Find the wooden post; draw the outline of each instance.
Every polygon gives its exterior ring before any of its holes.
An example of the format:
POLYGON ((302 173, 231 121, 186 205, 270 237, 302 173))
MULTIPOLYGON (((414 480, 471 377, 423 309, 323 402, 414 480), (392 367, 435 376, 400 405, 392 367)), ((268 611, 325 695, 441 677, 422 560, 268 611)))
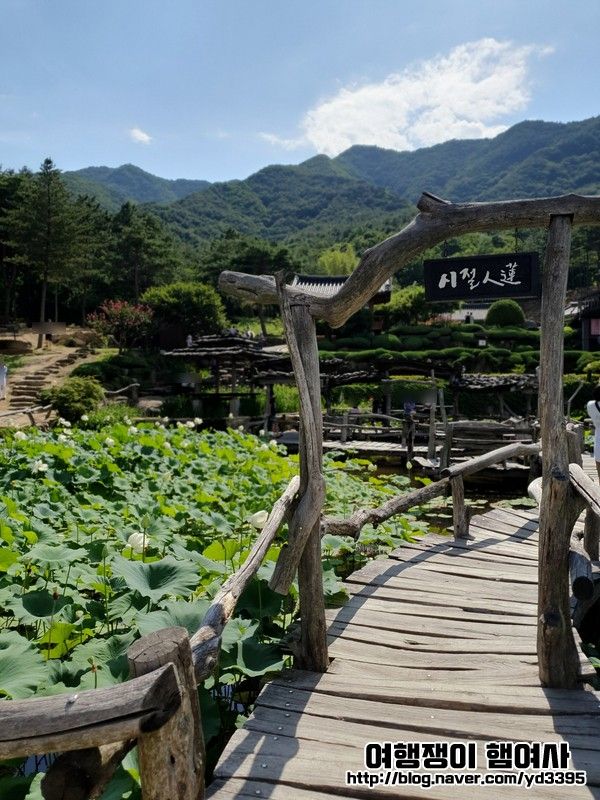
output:
POLYGON ((428 444, 427 458, 431 461, 435 458, 436 452, 436 398, 437 394, 434 370, 431 371, 431 376, 433 392, 433 397, 430 406, 429 421, 428 444))
POLYGON ((348 439, 349 423, 349 414, 348 410, 344 410, 342 417, 342 423, 340 435, 340 443, 346 443, 348 439))
POLYGON ((579 675, 579 658, 570 620, 569 589, 569 552, 571 532, 574 524, 574 506, 570 489, 567 443, 563 405, 562 379, 563 375, 563 325, 571 236, 571 217, 564 215, 551 216, 543 277, 539 402, 542 446, 543 491, 540 512, 539 538, 537 650, 540 680, 544 686, 559 688, 573 688, 577 686, 579 675))
POLYGON ((201 800, 204 796, 204 776, 205 754, 192 656, 187 631, 180 627, 159 630, 134 642, 127 653, 131 678, 146 674, 167 663, 174 663, 182 692, 181 705, 175 714, 162 726, 141 735, 138 740, 138 748, 143 800, 201 800))
POLYGON ((589 506, 586 512, 584 531, 584 536, 583 541, 585 550, 593 562, 599 560, 600 519, 589 506))
POLYGON ((453 507, 453 521, 454 535, 455 539, 469 539, 469 523, 467 509, 465 503, 464 482, 462 473, 451 479, 451 483, 453 507))
POLYGON ((444 436, 443 448, 440 463, 440 468, 444 469, 450 466, 453 435, 453 423, 447 423, 445 427, 444 436))
POLYGON ((446 411, 445 402, 444 392, 441 387, 438 391, 438 403, 440 410, 441 420, 444 426, 448 425, 447 424, 447 415, 446 411))

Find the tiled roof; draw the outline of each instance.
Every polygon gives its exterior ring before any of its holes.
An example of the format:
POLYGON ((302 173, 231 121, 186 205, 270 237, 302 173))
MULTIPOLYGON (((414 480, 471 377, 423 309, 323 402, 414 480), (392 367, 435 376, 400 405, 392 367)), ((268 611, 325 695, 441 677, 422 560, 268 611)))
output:
MULTIPOLYGON (((312 295, 320 297, 333 297, 341 288, 345 283, 349 276, 300 275, 295 273, 290 285, 291 287, 312 295)), ((389 302, 392 286, 392 282, 389 278, 381 287, 372 299, 373 302, 380 303, 389 302)))

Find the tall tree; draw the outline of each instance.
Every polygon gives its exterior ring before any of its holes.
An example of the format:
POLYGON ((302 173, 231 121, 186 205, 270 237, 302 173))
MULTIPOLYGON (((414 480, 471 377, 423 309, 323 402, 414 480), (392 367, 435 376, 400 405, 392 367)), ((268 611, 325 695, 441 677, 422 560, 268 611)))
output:
POLYGON ((7 320, 15 316, 15 304, 17 289, 20 277, 19 265, 16 260, 14 247, 11 243, 12 238, 12 229, 9 212, 17 206, 23 185, 26 181, 31 180, 31 172, 26 170, 16 173, 10 169, 6 171, 0 171, 0 282, 2 293, 2 316, 7 320))
POLYGON ((185 267, 182 255, 182 248, 176 244, 173 237, 156 216, 141 209, 133 203, 127 201, 114 217, 112 226, 114 238, 113 267, 116 273, 115 278, 121 294, 137 303, 141 295, 148 287, 157 283, 165 283, 188 276, 182 275, 185 267))
MULTIPOLYGON (((72 200, 60 177, 60 173, 51 159, 47 157, 33 179, 22 184, 17 203, 6 215, 5 222, 10 232, 9 244, 14 248, 13 260, 28 267, 39 278, 41 286, 39 322, 46 321, 46 306, 49 285, 54 285, 56 290, 67 283, 74 249, 76 232, 72 200)), ((43 335, 39 334, 38 347, 43 345, 43 335)))

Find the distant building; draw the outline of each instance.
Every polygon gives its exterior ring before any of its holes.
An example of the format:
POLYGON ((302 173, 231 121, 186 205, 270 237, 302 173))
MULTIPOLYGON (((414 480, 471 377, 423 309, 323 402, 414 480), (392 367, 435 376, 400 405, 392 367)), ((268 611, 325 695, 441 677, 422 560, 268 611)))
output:
POLYGON ((570 302, 564 310, 565 322, 572 327, 580 330, 580 345, 582 350, 600 350, 600 291, 596 290, 570 302))
MULTIPOLYGON (((349 276, 344 275, 340 276, 308 275, 303 275, 295 274, 290 284, 290 287, 315 296, 325 298, 332 297, 339 292, 341 288, 346 282, 349 276)), ((392 279, 390 278, 383 284, 375 295, 371 299, 368 304, 369 306, 385 304, 390 302, 392 289, 392 279)))

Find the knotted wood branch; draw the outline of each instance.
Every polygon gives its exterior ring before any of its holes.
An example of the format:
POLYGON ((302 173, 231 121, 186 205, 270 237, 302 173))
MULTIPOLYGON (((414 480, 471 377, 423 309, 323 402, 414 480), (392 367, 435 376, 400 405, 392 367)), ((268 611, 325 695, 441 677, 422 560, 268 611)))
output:
POLYGON ((232 616, 239 598, 259 569, 267 552, 288 514, 300 486, 300 479, 296 476, 290 482, 284 492, 274 505, 260 535, 255 542, 247 558, 241 568, 228 578, 215 597, 203 620, 203 624, 190 640, 197 683, 201 683, 211 674, 216 665, 220 649, 223 629, 232 616))
MULTIPOLYGON (((553 215, 569 215, 575 224, 592 224, 600 222, 600 197, 571 194, 557 197, 496 202, 452 204, 425 192, 417 204, 420 213, 402 230, 364 253, 358 266, 340 290, 331 298, 318 298, 287 287, 286 291, 292 302, 303 301, 307 303, 312 316, 326 321, 333 327, 338 327, 370 300, 387 279, 426 250, 448 238, 470 232, 546 226, 553 215)), ((219 287, 225 293, 257 304, 276 304, 278 300, 276 282, 272 276, 252 276, 225 270, 220 276, 219 287)))
POLYGON ((442 479, 407 494, 394 497, 387 501, 377 508, 367 509, 357 509, 349 518, 325 517, 322 523, 322 532, 331 534, 358 538, 363 527, 368 524, 377 525, 386 521, 397 514, 407 511, 411 508, 426 502, 445 493, 449 483, 449 478, 442 479))
POLYGON ((287 594, 293 581, 308 539, 313 531, 319 531, 321 514, 325 496, 325 484, 322 472, 322 419, 318 354, 315 325, 305 302, 292 304, 288 290, 283 285, 283 277, 278 275, 278 286, 283 324, 299 395, 300 418, 299 431, 300 479, 299 502, 293 513, 289 526, 288 544, 284 546, 280 554, 270 582, 270 588, 281 594, 287 594))

